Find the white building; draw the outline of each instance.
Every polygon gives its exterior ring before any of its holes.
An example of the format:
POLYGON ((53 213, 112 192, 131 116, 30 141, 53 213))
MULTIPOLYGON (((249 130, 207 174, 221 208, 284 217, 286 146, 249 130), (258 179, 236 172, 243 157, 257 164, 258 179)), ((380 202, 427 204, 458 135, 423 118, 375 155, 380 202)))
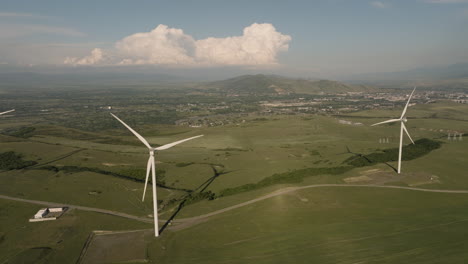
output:
POLYGON ((43 208, 38 211, 34 216, 33 218, 29 219, 29 222, 39 222, 44 221, 55 220, 61 216, 68 208, 66 207, 56 207, 54 208, 43 208))
POLYGON ((49 209, 47 208, 43 208, 41 209, 34 215, 34 219, 40 219, 44 217, 49 211, 49 209))
POLYGON ((55 208, 48 208, 49 212, 63 212, 63 208, 62 207, 59 207, 55 208))

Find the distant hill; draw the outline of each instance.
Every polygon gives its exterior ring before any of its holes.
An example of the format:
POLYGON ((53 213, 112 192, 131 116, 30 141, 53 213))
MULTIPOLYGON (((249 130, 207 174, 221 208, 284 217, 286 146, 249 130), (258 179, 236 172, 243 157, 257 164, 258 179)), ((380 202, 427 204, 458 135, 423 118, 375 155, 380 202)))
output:
POLYGON ((353 92, 370 92, 377 91, 373 87, 361 85, 350 85, 335 81, 325 80, 315 80, 295 79, 283 77, 275 75, 268 75, 258 74, 256 75, 244 75, 225 80, 212 82, 203 84, 201 88, 214 89, 234 94, 287 94, 291 93, 308 94, 332 93, 353 92))

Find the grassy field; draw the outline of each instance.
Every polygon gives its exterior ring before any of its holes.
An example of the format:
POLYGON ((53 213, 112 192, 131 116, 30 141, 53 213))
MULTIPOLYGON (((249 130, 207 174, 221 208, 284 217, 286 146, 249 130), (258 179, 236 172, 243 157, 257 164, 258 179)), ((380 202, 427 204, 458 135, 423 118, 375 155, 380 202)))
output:
MULTIPOLYGON (((353 116, 337 118, 320 116, 277 116, 266 120, 253 117, 240 124, 207 128, 193 129, 174 127, 173 134, 167 125, 151 129, 144 127, 141 132, 153 144, 162 144, 201 133, 206 136, 157 154, 158 168, 165 171, 165 185, 171 188, 159 190, 159 199, 166 200, 183 197, 186 193, 177 189, 194 190, 203 188, 216 194, 226 189, 246 184, 254 184, 274 174, 309 168, 329 168, 343 166, 343 161, 356 154, 368 154, 397 146, 399 128, 391 125, 376 127, 370 127, 366 125, 394 115, 397 112, 375 111, 374 115, 380 117, 372 119, 353 116), (340 124, 339 119, 365 123, 365 125, 352 125, 340 124), (202 185, 214 177, 214 169, 220 174, 206 188, 202 185), (378 144, 380 138, 389 138, 390 144, 378 144)), ((59 128, 60 134, 49 135, 50 128, 42 126, 28 140, 4 136, 6 140, 0 144, 5 151, 14 150, 39 163, 56 166, 75 166, 91 168, 117 173, 124 173, 130 170, 139 170, 143 175, 148 154, 144 147, 124 127, 99 134, 78 131, 74 129, 59 128), (112 140, 129 144, 105 144, 88 139, 93 136, 101 141, 112 140)), ((30 198, 55 198, 71 191, 76 197, 64 200, 84 205, 117 209, 128 212, 141 212, 142 208, 151 208, 151 198, 143 204, 137 201, 143 184, 122 179, 113 180, 112 176, 98 174, 90 172, 73 173, 44 171, 36 168, 28 170, 5 172, 0 182, 21 182, 25 187, 20 191, 10 187, 1 189, 6 194, 22 194, 30 198), (116 205, 110 203, 114 193, 126 190, 131 198, 126 198, 116 205), (100 191, 98 197, 82 195, 93 191, 100 191), (48 193, 60 193, 55 196, 48 193)), ((445 133, 439 131, 444 127, 459 131, 468 131, 468 122, 443 119, 411 119, 407 126, 414 140, 426 137, 438 139, 446 142, 443 147, 420 159, 404 162, 403 171, 437 176, 440 180, 439 186, 455 188, 468 188, 468 184, 463 176, 465 167, 460 160, 467 141, 447 142, 445 133), (435 157, 445 158, 448 162, 432 162, 435 157), (442 164, 452 164, 447 171, 442 164), (412 166, 419 163, 428 163, 424 166, 412 166)), ((454 112, 465 112, 464 105, 454 104, 450 108, 448 103, 412 106, 408 113, 429 111, 427 107, 432 106, 439 110, 454 112)), ((357 173, 354 170, 344 175, 329 176, 323 175, 304 180, 309 182, 338 182, 357 173)), ((376 165, 378 170, 391 172, 392 169, 376 165)), ((368 116, 369 112, 361 112, 359 116, 368 116)), ((391 166, 397 167, 394 161, 391 166)))
POLYGON ((66 212, 62 217, 55 221, 51 221, 31 223, 27 221, 42 207, 38 205, 32 205, 24 203, 0 200, 0 263, 18 264, 21 263, 76 263, 83 247, 91 231, 104 229, 109 230, 130 230, 135 229, 150 228, 151 225, 105 215, 74 210, 66 212))
MULTIPOLYGON (((276 174, 288 175, 299 171, 343 167, 345 160, 353 156, 370 154, 398 146, 399 130, 398 125, 368 126, 373 123, 399 116, 401 110, 385 111, 366 111, 338 117, 312 115, 296 116, 246 117, 243 123, 214 127, 192 128, 167 125, 134 126, 152 144, 159 145, 200 134, 205 136, 157 154, 157 168, 164 171, 163 184, 158 190, 162 218, 167 219, 176 212, 178 204, 190 195, 194 196, 202 190, 214 194, 216 199, 193 202, 181 209, 175 219, 200 215, 241 203, 286 187, 325 183, 398 185, 437 189, 468 189, 466 154, 468 139, 461 141, 449 141, 446 134, 450 131, 468 132, 468 110, 465 105, 441 102, 436 104, 418 105, 409 108, 407 128, 414 139, 428 138, 442 141, 442 147, 419 158, 403 162, 401 175, 397 175, 391 167, 396 167, 396 162, 349 169, 337 174, 306 174, 300 181, 274 184, 224 197, 218 197, 224 190, 248 184, 256 184, 276 174), (364 125, 341 124, 341 119, 364 125), (380 138, 389 138, 389 143, 379 144, 380 138)), ((276 197, 212 217, 208 221, 180 231, 165 231, 160 239, 150 241, 147 252, 150 260, 156 263, 312 263, 441 263, 461 263, 467 257, 463 237, 467 235, 464 229, 468 216, 463 210, 468 204, 468 195, 423 193, 411 191, 359 188, 343 190, 338 187, 304 190, 276 197)), ((14 151, 22 155, 24 159, 36 161, 37 165, 19 170, 0 171, 0 193, 21 198, 67 203, 118 211, 140 216, 152 215, 151 191, 147 193, 146 202, 141 202, 143 182, 116 176, 136 173, 143 177, 148 155, 147 149, 122 126, 99 132, 87 132, 47 123, 35 124, 28 116, 15 119, 0 119, 0 132, 24 126, 37 128, 28 137, 22 138, 0 134, 0 152, 14 151), (81 171, 65 171, 65 166, 73 166, 81 171)), ((0 205, 0 263, 19 263, 23 262, 46 263, 75 263, 90 232, 94 230, 127 230, 147 228, 152 226, 114 217, 73 210, 57 221, 31 224, 26 221, 41 207, 1 200, 0 205)))
POLYGON ((152 260, 156 263, 353 263, 464 263, 468 255, 466 248, 468 244, 465 238, 468 234, 465 227, 468 222, 468 214, 465 209, 468 204, 468 194, 434 194, 410 191, 372 189, 368 188, 348 188, 338 187, 304 190, 276 197, 213 217, 210 221, 181 231, 165 233, 160 239, 154 240, 148 251, 152 260))

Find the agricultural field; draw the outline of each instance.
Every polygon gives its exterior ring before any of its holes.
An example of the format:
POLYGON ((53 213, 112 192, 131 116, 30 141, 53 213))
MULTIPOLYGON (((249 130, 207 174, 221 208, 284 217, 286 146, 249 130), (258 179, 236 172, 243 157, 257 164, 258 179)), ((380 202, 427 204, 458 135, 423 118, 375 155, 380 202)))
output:
MULTIPOLYGON (((96 106, 77 114, 73 110, 78 107, 46 98, 48 115, 22 111, 16 101, 16 114, 0 117, 0 153, 16 153, 8 157, 8 163, 17 167, 0 168, 0 194, 23 199, 45 201, 108 210, 147 219, 147 222, 73 208, 58 220, 45 223, 30 223, 26 222, 42 206, 0 199, 0 263, 96 263, 92 256, 101 250, 110 256, 122 246, 123 238, 114 248, 108 244, 121 234, 147 249, 136 253, 121 251, 121 258, 104 258, 99 261, 131 263, 144 260, 154 263, 400 263, 438 263, 443 258, 445 262, 462 263, 466 258, 465 226, 468 222, 468 193, 446 193, 424 192, 418 189, 439 190, 468 190, 466 151, 468 144, 468 109, 466 105, 443 101, 430 104, 417 104, 409 108, 407 128, 417 145, 405 147, 401 176, 395 173, 399 132, 398 125, 369 126, 374 123, 400 116, 401 109, 367 110, 337 116, 312 114, 272 115, 251 112, 226 125, 197 127, 177 126, 170 122, 158 122, 151 118, 165 115, 161 109, 151 109, 151 102, 130 111, 116 95, 115 100, 123 106, 112 109, 100 109, 96 106), (157 240, 146 234, 151 229, 152 209, 151 191, 141 202, 148 151, 127 129, 110 116, 111 111, 129 124, 155 146, 198 135, 204 136, 156 154, 158 195, 162 234, 157 240), (447 133, 463 133, 462 140, 448 140, 447 133), (64 122, 61 116, 55 118, 54 109, 74 120, 64 122), (93 231, 112 231, 108 235, 98 233, 89 239, 93 231), (89 128, 93 123, 99 123, 99 129, 89 128), (372 161, 362 163, 363 156, 372 161), (389 143, 381 143, 382 138, 388 139, 389 143)), ((136 98, 144 98, 148 91, 144 90, 136 98)), ((46 109, 38 103, 30 108, 46 109)), ((95 102, 85 97, 77 100, 95 102)), ((116 105, 110 98, 106 104, 116 105)), ((405 145, 411 142, 405 137, 405 145)))

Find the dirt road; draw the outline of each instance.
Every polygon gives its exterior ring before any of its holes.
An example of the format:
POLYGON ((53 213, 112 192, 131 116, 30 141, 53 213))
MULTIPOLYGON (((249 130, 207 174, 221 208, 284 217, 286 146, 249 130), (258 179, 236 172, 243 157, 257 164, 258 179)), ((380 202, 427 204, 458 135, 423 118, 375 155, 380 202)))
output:
MULTIPOLYGON (((209 217, 210 217, 248 205, 273 197, 301 190, 312 188, 334 187, 341 188, 374 188, 397 189, 425 192, 443 193, 462 194, 468 194, 468 190, 451 190, 431 189, 397 186, 371 185, 347 184, 315 184, 317 185, 312 185, 284 188, 263 196, 209 213, 193 217, 176 219, 171 222, 176 224, 168 228, 175 231, 187 228, 196 224, 207 221, 209 217)), ((4 199, 35 204, 43 205, 51 207, 67 207, 85 211, 107 214, 148 223, 152 223, 153 219, 149 218, 136 216, 120 212, 96 208, 51 202, 36 200, 32 200, 8 196, 4 195, 0 195, 0 199, 4 199)), ((165 222, 168 220, 160 219, 159 222, 165 222)))
POLYGON ((29 203, 33 204, 44 205, 48 207, 67 207, 71 209, 76 209, 80 210, 100 213, 117 216, 135 220, 143 222, 152 223, 153 220, 149 218, 141 217, 136 216, 120 212, 108 210, 97 208, 87 207, 83 206, 66 204, 36 200, 32 200, 14 197, 4 195, 0 195, 0 199, 4 199, 16 201, 29 203))

